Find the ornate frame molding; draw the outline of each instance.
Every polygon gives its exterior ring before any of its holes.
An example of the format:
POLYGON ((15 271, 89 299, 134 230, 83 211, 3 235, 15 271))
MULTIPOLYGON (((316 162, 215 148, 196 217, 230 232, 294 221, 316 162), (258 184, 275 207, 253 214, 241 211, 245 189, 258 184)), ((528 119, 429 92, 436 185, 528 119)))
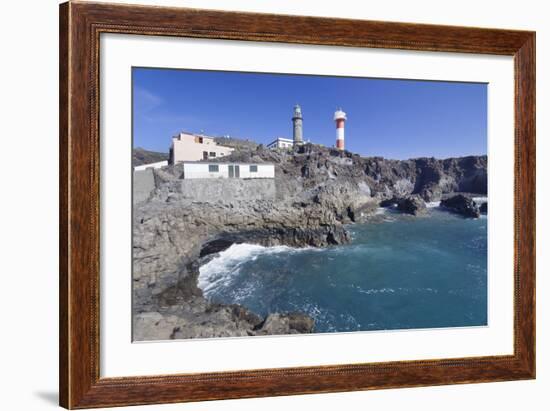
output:
POLYGON ((179 8, 121 5, 72 1, 60 5, 60 405, 67 408, 84 408, 329 392, 528 379, 535 378, 535 32, 276 15, 226 12, 179 8), (99 367, 99 110, 99 54, 101 33, 114 33, 326 45, 508 55, 515 58, 515 236, 514 355, 502 356, 311 367, 138 377, 100 378, 99 367))

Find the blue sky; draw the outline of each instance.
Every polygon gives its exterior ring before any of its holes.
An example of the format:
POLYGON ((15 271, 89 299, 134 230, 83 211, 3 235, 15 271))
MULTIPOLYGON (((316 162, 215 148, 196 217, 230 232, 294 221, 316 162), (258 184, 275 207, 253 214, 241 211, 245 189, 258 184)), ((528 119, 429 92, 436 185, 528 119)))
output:
POLYGON ((335 126, 332 113, 340 106, 347 114, 346 131, 346 149, 363 155, 400 159, 423 157, 443 158, 487 153, 487 84, 317 76, 286 75, 230 72, 133 68, 133 106, 134 146, 167 153, 171 137, 181 130, 251 139, 265 144, 277 137, 292 137, 291 119, 295 103, 301 104, 303 115, 304 138, 328 146, 335 145, 335 126))

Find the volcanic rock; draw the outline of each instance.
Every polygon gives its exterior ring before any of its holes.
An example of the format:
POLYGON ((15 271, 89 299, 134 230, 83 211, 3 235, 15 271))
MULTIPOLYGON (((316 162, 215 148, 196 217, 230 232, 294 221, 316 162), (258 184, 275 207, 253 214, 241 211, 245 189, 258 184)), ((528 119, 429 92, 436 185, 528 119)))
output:
MULTIPOLYGON (((183 166, 178 164, 154 170, 151 191, 143 196, 144 200, 134 205, 133 220, 133 292, 134 340, 180 338, 196 338, 314 332, 314 320, 305 313, 270 313, 265 319, 240 305, 224 305, 208 300, 198 286, 199 266, 234 244, 249 243, 266 246, 285 245, 296 247, 323 247, 347 243, 351 240, 344 224, 364 221, 374 213, 379 204, 399 204, 399 210, 415 215, 425 213, 425 201, 436 201, 442 196, 459 191, 487 194, 487 156, 445 159, 423 158, 399 161, 359 155, 307 143, 291 150, 269 150, 261 146, 237 149, 229 155, 214 161, 275 164, 275 179, 269 183, 237 178, 231 182, 231 195, 218 195, 210 180, 196 181, 191 184, 183 184, 183 166), (196 199, 191 195, 195 187, 202 195, 196 199), (269 188, 269 195, 262 196, 263 186, 269 188)), ((447 206, 453 211, 475 215, 476 207, 464 200, 455 204, 450 198, 447 206)))
POLYGON ((486 202, 485 202, 480 205, 479 210, 481 214, 487 214, 488 203, 486 202))
POLYGON ((310 333, 314 330, 314 320, 305 314, 299 313, 283 314, 275 313, 273 314, 269 314, 265 320, 254 333, 257 335, 274 335, 287 334, 310 333))
POLYGON ((416 195, 412 195, 402 199, 398 200, 397 205, 397 209, 402 212, 414 215, 426 214, 427 210, 426 205, 424 201, 420 196, 416 195))
POLYGON ((477 218, 480 216, 480 211, 476 204, 474 200, 461 194, 458 194, 447 199, 441 200, 441 206, 445 207, 451 211, 462 215, 466 217, 477 218))

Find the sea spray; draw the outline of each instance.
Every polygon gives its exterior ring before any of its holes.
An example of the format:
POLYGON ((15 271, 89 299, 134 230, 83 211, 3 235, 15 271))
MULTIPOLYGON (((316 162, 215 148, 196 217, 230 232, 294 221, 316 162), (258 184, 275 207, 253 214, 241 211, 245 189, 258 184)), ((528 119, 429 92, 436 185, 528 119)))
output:
POLYGON ((316 250, 310 247, 298 248, 293 248, 285 245, 267 247, 254 244, 243 243, 232 245, 207 263, 201 266, 199 270, 198 285, 208 297, 209 291, 229 285, 233 276, 239 273, 239 269, 241 265, 257 259, 259 255, 287 254, 307 250, 316 250))
POLYGON ((433 201, 431 202, 427 202, 426 205, 427 208, 435 208, 440 207, 440 201, 433 201))

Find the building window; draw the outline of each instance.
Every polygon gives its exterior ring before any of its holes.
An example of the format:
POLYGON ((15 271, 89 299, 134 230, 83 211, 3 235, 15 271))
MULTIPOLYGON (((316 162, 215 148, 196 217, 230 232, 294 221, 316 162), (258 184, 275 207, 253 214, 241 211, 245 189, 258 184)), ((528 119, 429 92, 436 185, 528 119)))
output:
POLYGON ((256 165, 250 165, 249 171, 252 173, 254 173, 258 172, 258 166, 256 165))
POLYGON ((216 157, 216 153, 214 152, 210 152, 209 155, 210 157, 215 158, 216 157))
POLYGON ((221 154, 220 152, 220 156, 224 156, 224 155, 223 151, 221 154))
POLYGON ((201 137, 195 136, 195 143, 202 144, 203 142, 203 138, 201 137))
POLYGON ((203 160, 207 160, 208 158, 208 153, 207 151, 203 151, 203 160))
POLYGON ((219 172, 219 166, 217 165, 209 165, 208 168, 209 172, 219 172))

